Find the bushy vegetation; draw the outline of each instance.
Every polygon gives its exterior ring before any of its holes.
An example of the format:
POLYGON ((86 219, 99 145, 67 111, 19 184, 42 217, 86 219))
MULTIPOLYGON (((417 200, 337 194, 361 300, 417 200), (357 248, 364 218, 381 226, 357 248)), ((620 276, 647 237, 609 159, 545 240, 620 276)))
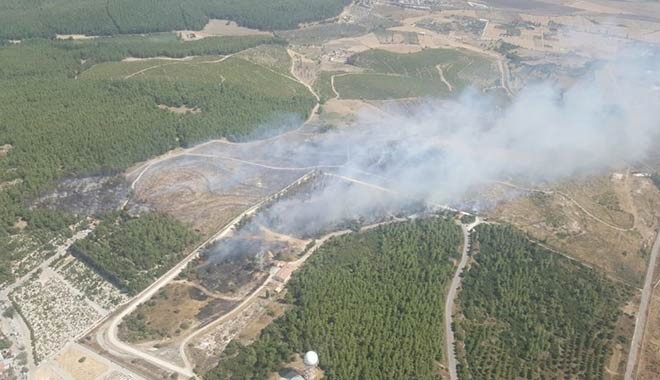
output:
POLYGON ((0 0, 0 39, 20 39, 28 37, 51 37, 57 34, 74 34, 103 35, 147 33, 185 29, 196 30, 203 28, 210 18, 229 19, 248 27, 271 30, 292 29, 301 23, 325 19, 338 15, 351 0, 157 0, 0 0))
POLYGON ((457 327, 457 337, 464 339, 464 349, 460 349, 460 379, 494 379, 602 379, 605 364, 610 355, 615 336, 614 327, 621 313, 620 307, 631 291, 620 284, 615 284, 597 272, 547 250, 529 241, 526 236, 510 227, 490 225, 481 225, 476 231, 478 251, 474 256, 475 262, 465 276, 459 298, 460 308, 465 318, 457 327))
POLYGON ((161 214, 149 213, 136 218, 131 217, 123 213, 112 213, 104 217, 99 226, 87 237, 73 244, 70 249, 72 254, 81 259, 118 287, 130 294, 135 294, 144 288, 169 269, 182 258, 188 248, 197 240, 197 236, 185 226, 170 217, 161 214))
POLYGON ((325 379, 427 379, 438 378, 435 369, 443 354, 443 316, 444 294, 454 268, 449 259, 458 257, 458 248, 462 242, 460 229, 451 221, 440 219, 431 219, 384 226, 364 233, 345 235, 327 242, 292 279, 288 286, 288 296, 295 307, 266 328, 255 343, 246 347, 232 341, 225 351, 219 365, 204 377, 209 380, 222 379, 263 379, 291 359, 293 353, 301 353, 310 349, 318 350, 325 379))

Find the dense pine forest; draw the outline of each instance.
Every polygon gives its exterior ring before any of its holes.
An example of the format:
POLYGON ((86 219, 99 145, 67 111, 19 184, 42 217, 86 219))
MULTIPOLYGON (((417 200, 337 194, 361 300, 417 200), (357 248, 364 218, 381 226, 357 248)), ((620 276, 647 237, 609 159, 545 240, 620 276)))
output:
POLYGON ((279 39, 268 37, 237 39, 227 36, 208 43, 167 41, 160 44, 145 43, 146 48, 140 49, 140 38, 114 38, 103 41, 73 41, 57 42, 37 40, 0 48, 0 85, 4 89, 0 94, 0 145, 9 144, 9 153, 0 158, 0 183, 12 184, 0 187, 0 232, 9 232, 19 216, 28 219, 25 201, 47 188, 57 179, 70 175, 117 172, 138 161, 143 160, 181 145, 187 145, 210 138, 223 136, 238 138, 252 132, 278 115, 299 115, 299 119, 306 117, 314 102, 310 94, 302 92, 286 96, 260 91, 233 83, 228 83, 219 88, 217 84, 196 82, 81 80, 73 79, 91 63, 119 59, 129 56, 179 56, 200 53, 227 54, 265 43, 283 43, 279 39), (198 107, 206 111, 195 115, 179 115, 158 109, 157 104, 198 107))
MULTIPOLYGON (((282 120, 304 120, 316 101, 303 86, 277 75, 273 75, 293 89, 285 92, 278 83, 269 82, 259 85, 238 80, 228 80, 221 84, 183 78, 175 81, 156 78, 136 78, 132 80, 82 79, 90 68, 105 62, 116 62, 128 57, 180 57, 194 55, 210 55, 214 58, 265 44, 280 46, 287 43, 280 38, 267 36, 221 37, 184 42, 171 33, 145 36, 120 36, 81 41, 63 41, 36 39, 0 47, 0 198, 0 247, 14 247, 34 239, 30 236, 50 236, 53 231, 68 233, 67 225, 77 220, 63 212, 33 208, 32 200, 53 188, 58 181, 65 177, 105 174, 118 174, 132 164, 181 146, 186 146, 212 138, 242 139, 282 120), (179 114, 158 108, 159 104, 172 107, 185 106, 202 110, 198 113, 179 114), (19 229, 19 219, 27 222, 27 230, 19 229)), ((0 281, 11 280, 10 266, 22 257, 12 249, 0 252, 0 264, 8 269, 0 274, 0 281)), ((244 61, 243 67, 248 71, 256 68, 244 61)))
POLYGON ((136 218, 131 217, 123 213, 112 213, 105 216, 98 227, 86 238, 78 241, 70 248, 72 254, 81 259, 121 289, 130 294, 136 294, 165 272, 176 263, 181 260, 186 248, 188 248, 197 240, 195 235, 185 226, 167 216, 156 214, 146 214, 136 218))
POLYGON ((616 336, 614 326, 621 314, 620 309, 630 290, 614 283, 595 271, 549 251, 529 241, 525 235, 507 226, 481 225, 476 231, 478 251, 474 256, 475 262, 464 277, 463 288, 459 295, 459 303, 465 319, 457 325, 457 337, 464 340, 464 349, 460 348, 460 378, 477 380, 544 379, 602 379, 606 362, 616 341, 623 343, 628 338, 616 336))
POLYGON ((453 221, 437 218, 383 226, 367 232, 347 235, 333 239, 324 245, 290 281, 287 295, 294 308, 266 328, 256 342, 247 347, 234 342, 228 346, 218 367, 204 377, 209 380, 224 379, 267 379, 268 375, 290 360, 293 354, 312 349, 318 351, 325 379, 435 379, 443 356, 444 329, 443 324, 444 293, 455 269, 450 259, 458 257, 463 238, 459 228, 453 221))
POLYGON ((350 4, 351 0, 205 0, 24 0, 0 0, 0 39, 20 39, 32 37, 52 37, 56 34, 73 34, 104 35, 150 33, 177 30, 198 30, 203 28, 210 18, 233 20, 244 26, 267 30, 279 30, 296 28, 298 24, 330 18, 337 16, 346 5, 350 4))

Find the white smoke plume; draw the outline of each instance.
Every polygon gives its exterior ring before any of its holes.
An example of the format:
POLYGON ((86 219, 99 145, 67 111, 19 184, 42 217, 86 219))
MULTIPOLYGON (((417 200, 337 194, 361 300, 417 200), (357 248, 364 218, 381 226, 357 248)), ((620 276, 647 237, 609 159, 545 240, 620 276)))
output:
POLYGON ((535 183, 553 181, 579 174, 589 174, 639 162, 660 145, 660 56, 648 50, 637 49, 626 52, 620 60, 603 63, 568 88, 563 89, 548 83, 538 83, 523 89, 504 105, 475 90, 468 90, 455 100, 427 100, 405 108, 392 108, 385 114, 376 111, 364 112, 355 123, 302 139, 283 137, 248 146, 240 155, 247 160, 292 168, 322 167, 327 172, 392 190, 384 191, 361 185, 348 186, 340 181, 330 183, 305 197, 282 200, 255 221, 280 231, 295 232, 308 236, 349 219, 369 218, 389 208, 392 213, 417 201, 438 204, 461 204, 469 191, 496 180, 516 180, 535 183))

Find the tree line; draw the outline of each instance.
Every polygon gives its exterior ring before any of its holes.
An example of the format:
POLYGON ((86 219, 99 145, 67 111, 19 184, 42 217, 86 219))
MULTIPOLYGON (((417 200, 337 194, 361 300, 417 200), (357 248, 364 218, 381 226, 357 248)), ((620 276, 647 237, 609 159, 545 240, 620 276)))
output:
POLYGON ((295 29, 299 24, 336 17, 352 0, 158 0, 70 0, 66 1, 52 0, 1 0, 0 5, 0 39, 19 39, 39 37, 50 38, 57 34, 113 35, 118 34, 136 34, 160 32, 176 30, 201 30, 210 18, 233 20, 243 26, 266 30, 276 30, 295 29))

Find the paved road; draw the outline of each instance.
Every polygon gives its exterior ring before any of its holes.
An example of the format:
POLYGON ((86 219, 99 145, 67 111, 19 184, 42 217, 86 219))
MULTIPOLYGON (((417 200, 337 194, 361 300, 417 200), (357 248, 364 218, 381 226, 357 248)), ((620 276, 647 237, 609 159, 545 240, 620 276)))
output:
POLYGON ((639 308, 636 321, 635 328, 628 359, 624 380, 633 380, 634 371, 638 358, 638 354, 642 345, 649 305, 653 289, 653 283, 654 271, 660 249, 660 231, 656 237, 652 250, 650 259, 648 265, 639 308))
POLYGON ((445 309, 445 322, 447 361, 450 376, 450 380, 458 380, 457 369, 457 362, 455 348, 455 337, 451 326, 453 317, 454 304, 458 289, 461 284, 462 279, 461 275, 468 261, 468 254, 470 246, 470 231, 476 226, 482 222, 478 219, 470 225, 461 224, 461 228, 463 233, 464 239, 463 247, 460 261, 453 278, 447 295, 445 309))

